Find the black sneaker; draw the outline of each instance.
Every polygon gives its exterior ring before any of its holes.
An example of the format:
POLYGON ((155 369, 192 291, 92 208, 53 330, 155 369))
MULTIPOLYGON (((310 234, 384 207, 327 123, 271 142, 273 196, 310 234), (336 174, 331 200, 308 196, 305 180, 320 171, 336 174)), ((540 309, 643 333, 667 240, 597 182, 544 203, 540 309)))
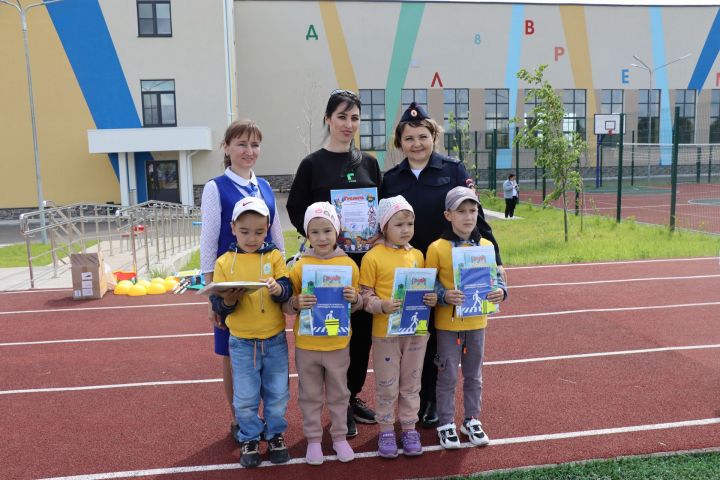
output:
POLYGON ((356 397, 351 397, 350 402, 350 406, 352 409, 353 416, 356 421, 365 424, 376 424, 375 412, 366 405, 364 401, 356 397))
POLYGON ((420 420, 421 420, 421 425, 425 428, 430 428, 435 427, 439 424, 439 419, 437 415, 436 407, 436 403, 433 401, 428 401, 426 404, 420 420))
POLYGON ((268 450, 271 463, 275 464, 279 464, 286 463, 290 460, 290 456, 282 434, 278 434, 271 438, 268 442, 268 450))
POLYGON ((241 454, 240 463, 242 467, 249 468, 257 467, 260 463, 259 445, 259 441, 255 440, 251 440, 242 443, 241 448, 241 454))
POLYGON ((358 435, 358 431, 356 423, 352 412, 352 408, 348 405, 347 414, 347 428, 348 430, 346 436, 348 438, 354 437, 358 435))

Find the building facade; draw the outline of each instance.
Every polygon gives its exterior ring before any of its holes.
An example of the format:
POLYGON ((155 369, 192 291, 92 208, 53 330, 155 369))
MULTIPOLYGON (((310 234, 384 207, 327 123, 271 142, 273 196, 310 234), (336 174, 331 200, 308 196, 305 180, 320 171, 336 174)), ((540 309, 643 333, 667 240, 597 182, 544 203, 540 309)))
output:
MULTIPOLYGON (((29 12, 29 33, 44 195, 57 203, 121 201, 131 203, 153 198, 196 202, 203 183, 222 172, 219 144, 226 126, 233 117, 256 119, 264 136, 256 173, 268 177, 277 188, 287 188, 300 159, 323 143, 323 113, 329 92, 338 87, 359 92, 363 102, 360 147, 374 153, 386 169, 402 159, 392 147, 392 132, 402 111, 412 100, 422 104, 449 131, 467 124, 476 150, 488 150, 492 131, 497 130, 498 168, 511 168, 513 131, 512 118, 526 116, 533 105, 515 72, 547 64, 546 77, 564 98, 567 131, 578 131, 594 142, 595 114, 626 113, 626 142, 670 144, 674 106, 681 107, 682 143, 720 144, 720 8, 713 6, 570 5, 509 3, 399 2, 124 0, 65 0, 29 12), (143 129, 152 139, 158 129, 178 129, 176 140, 188 136, 181 128, 209 129, 209 134, 178 149, 164 142, 130 141, 143 129), (104 147, 89 148, 88 131, 110 136, 104 147), (125 138, 131 144, 123 153, 116 143, 125 138), (120 196, 125 174, 128 196, 120 196)), ((0 210, 37 206, 36 186, 21 32, 17 12, 0 4, 0 50, 5 66, 0 97, 4 172, 0 210)), ((450 138, 440 148, 450 147, 450 138)))

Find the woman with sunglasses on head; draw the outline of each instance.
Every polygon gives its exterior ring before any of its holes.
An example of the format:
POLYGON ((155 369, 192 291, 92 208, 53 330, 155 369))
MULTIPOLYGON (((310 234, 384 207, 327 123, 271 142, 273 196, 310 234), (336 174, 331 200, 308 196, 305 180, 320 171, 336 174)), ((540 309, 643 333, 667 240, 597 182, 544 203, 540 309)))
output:
MULTIPOLYGON (((288 197, 287 208, 291 222, 302 235, 307 236, 303 226, 306 208, 314 202, 332 202, 330 191, 338 189, 344 190, 374 187, 380 190, 382 174, 377 161, 374 157, 359 150, 355 145, 354 139, 360 126, 361 104, 359 97, 353 92, 346 90, 335 90, 330 95, 323 118, 326 129, 326 141, 325 146, 305 157, 299 165, 288 197)), ((371 343, 372 315, 360 310, 351 314, 350 364, 347 375, 350 400, 348 411, 348 438, 357 435, 356 423, 375 424, 375 413, 358 396, 362 389, 366 379, 371 343)), ((347 250, 348 255, 359 265, 364 254, 363 249, 347 250)))
MULTIPOLYGON (((402 151, 405 157, 403 161, 386 172, 380 192, 381 199, 402 195, 412 206, 416 212, 421 212, 415 219, 414 235, 410 243, 425 255, 430 244, 439 238, 448 225, 444 215, 446 194, 453 188, 459 186, 474 188, 473 181, 462 162, 439 153, 434 149, 440 134, 440 128, 422 107, 413 102, 405 111, 395 130, 394 146, 402 151)), ((434 319, 431 314, 429 329, 431 337, 428 341, 422 375, 421 404, 419 415, 422 426, 427 428, 437 426, 436 399, 437 368, 434 363, 436 351, 434 319)), ((481 236, 494 244, 498 270, 505 279, 504 271, 497 243, 480 207, 477 222, 477 228, 481 236)))

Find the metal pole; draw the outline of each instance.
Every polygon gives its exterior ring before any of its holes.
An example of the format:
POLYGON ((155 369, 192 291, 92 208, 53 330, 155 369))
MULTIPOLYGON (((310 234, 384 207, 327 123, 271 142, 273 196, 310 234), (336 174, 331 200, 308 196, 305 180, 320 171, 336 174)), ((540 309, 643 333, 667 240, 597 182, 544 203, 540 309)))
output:
POLYGON ((701 147, 698 146, 697 149, 696 171, 696 183, 700 184, 701 168, 701 147))
POLYGON ((618 179, 617 202, 616 222, 621 223, 622 188, 623 174, 623 153, 624 133, 623 135, 624 127, 624 120, 625 114, 620 114, 620 124, 618 152, 618 179))
POLYGON ((671 167, 671 194, 670 217, 670 230, 674 232, 676 221, 676 206, 677 184, 678 151, 678 144, 679 136, 678 134, 680 107, 675 107, 675 118, 673 128, 672 164, 671 167))
POLYGON ((635 132, 633 129, 632 134, 632 138, 631 159, 631 180, 630 185, 634 187, 634 178, 635 158, 634 156, 635 152, 635 132))

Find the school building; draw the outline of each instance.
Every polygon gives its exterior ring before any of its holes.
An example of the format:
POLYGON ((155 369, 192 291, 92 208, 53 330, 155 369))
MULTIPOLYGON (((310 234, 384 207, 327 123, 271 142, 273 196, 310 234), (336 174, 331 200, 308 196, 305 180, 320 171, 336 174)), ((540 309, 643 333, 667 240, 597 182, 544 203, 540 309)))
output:
POLYGON ((64 0, 27 11, 29 53, 37 127, 40 174, 36 172, 21 19, 16 8, 0 3, 0 134, 2 175, 0 179, 0 218, 16 218, 20 212, 38 208, 37 186, 41 180, 43 198, 57 204, 114 202, 128 205, 154 199, 198 204, 203 183, 222 172, 221 138, 228 123, 237 118, 253 118, 264 132, 261 154, 255 171, 279 188, 288 188, 300 159, 323 143, 323 107, 335 87, 359 92, 363 103, 360 147, 374 153, 386 169, 403 158, 392 146, 392 133, 402 111, 412 100, 421 104, 450 131, 453 121, 479 133, 475 148, 487 149, 491 131, 497 128, 498 168, 512 166, 513 117, 524 117, 533 104, 525 99, 527 87, 515 75, 520 68, 532 69, 547 63, 546 77, 563 97, 567 115, 566 128, 595 139, 595 114, 626 113, 626 135, 636 142, 670 144, 674 107, 680 108, 684 144, 720 144, 720 8, 701 1, 660 6, 607 2, 603 5, 506 2, 141 0, 64 0))

